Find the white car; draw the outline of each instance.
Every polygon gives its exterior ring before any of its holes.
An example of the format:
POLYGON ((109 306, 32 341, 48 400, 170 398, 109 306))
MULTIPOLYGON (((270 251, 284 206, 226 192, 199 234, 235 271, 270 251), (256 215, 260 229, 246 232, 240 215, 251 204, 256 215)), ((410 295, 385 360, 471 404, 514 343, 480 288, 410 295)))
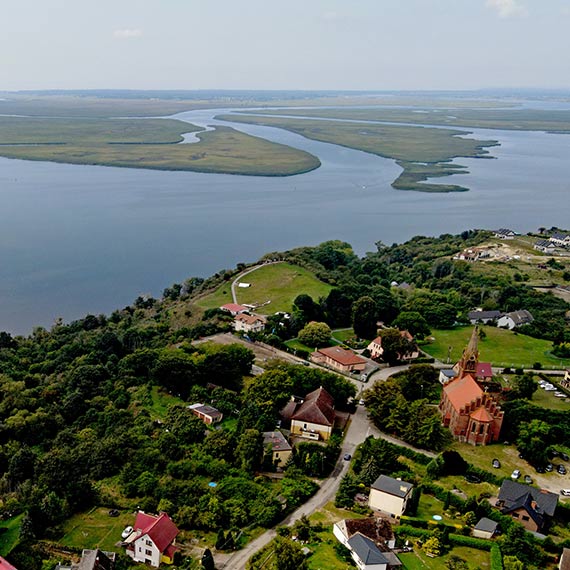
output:
POLYGON ((570 489, 562 489, 560 492, 561 495, 566 496, 570 496, 570 489))
POLYGON ((519 479, 521 475, 521 473, 519 469, 516 469, 512 472, 511 477, 514 481, 515 480, 519 479))
POLYGON ((121 535, 122 539, 126 539, 127 538, 131 535, 133 531, 133 527, 132 526, 128 526, 123 530, 121 535))

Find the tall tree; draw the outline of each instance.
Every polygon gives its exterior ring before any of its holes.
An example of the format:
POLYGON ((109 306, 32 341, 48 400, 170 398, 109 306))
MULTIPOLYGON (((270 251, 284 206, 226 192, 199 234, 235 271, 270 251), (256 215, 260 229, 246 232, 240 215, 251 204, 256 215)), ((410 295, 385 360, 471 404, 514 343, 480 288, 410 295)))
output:
POLYGON ((353 326, 356 336, 364 339, 371 340, 376 337, 377 331, 378 309, 375 301, 371 297, 365 296, 360 298, 354 303, 352 312, 353 326))

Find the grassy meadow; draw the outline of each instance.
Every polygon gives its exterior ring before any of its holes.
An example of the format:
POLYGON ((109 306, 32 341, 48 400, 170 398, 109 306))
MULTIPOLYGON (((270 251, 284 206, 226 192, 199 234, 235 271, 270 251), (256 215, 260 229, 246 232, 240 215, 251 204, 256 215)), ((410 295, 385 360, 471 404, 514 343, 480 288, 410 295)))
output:
POLYGON ((424 182, 429 178, 446 176, 465 171, 462 167, 448 163, 455 157, 481 157, 488 154, 484 147, 494 146, 498 142, 491 140, 484 141, 457 137, 466 133, 462 131, 448 129, 380 124, 366 124, 355 122, 340 122, 283 117, 257 116, 243 114, 219 115, 220 119, 243 123, 248 123, 271 126, 285 129, 314 140, 339 145, 396 160, 403 169, 402 175, 392 184, 397 189, 430 192, 464 191, 468 189, 461 186, 430 183, 424 182))
MULTIPOLYGON (((570 366, 570 359, 559 359, 551 354, 552 345, 550 341, 534 338, 503 329, 484 325, 482 329, 487 337, 479 341, 480 361, 491 362, 493 366, 520 368, 531 368, 535 362, 541 362, 544 368, 564 368, 570 366)), ((448 348, 451 347, 451 363, 457 362, 461 356, 463 349, 467 345, 473 330, 472 325, 445 330, 432 330, 432 336, 434 340, 423 345, 422 349, 429 354, 444 362, 447 360, 448 348)))
POLYGON ((5 529, 0 534, 0 556, 6 556, 16 545, 19 539, 20 527, 25 514, 21 514, 0 522, 0 528, 5 529))
MULTIPOLYGON (((419 109, 391 108, 353 108, 331 109, 303 109, 292 111, 291 109, 271 110, 271 114, 280 115, 290 115, 361 121, 395 122, 402 123, 456 127, 497 129, 502 130, 534 130, 565 133, 570 132, 570 111, 564 110, 516 109, 484 109, 454 108, 452 112, 447 108, 429 108, 429 104, 419 109)), ((245 112, 256 113, 256 111, 243 111, 245 112)))
POLYGON ((181 121, 165 119, 57 119, 0 117, 0 155, 9 158, 57 162, 73 164, 188 171, 267 176, 287 176, 310 171, 320 166, 319 159, 306 152, 242 133, 228 127, 219 127, 212 131, 198 133, 199 143, 176 144, 183 140, 182 133, 200 131, 198 127, 181 121))

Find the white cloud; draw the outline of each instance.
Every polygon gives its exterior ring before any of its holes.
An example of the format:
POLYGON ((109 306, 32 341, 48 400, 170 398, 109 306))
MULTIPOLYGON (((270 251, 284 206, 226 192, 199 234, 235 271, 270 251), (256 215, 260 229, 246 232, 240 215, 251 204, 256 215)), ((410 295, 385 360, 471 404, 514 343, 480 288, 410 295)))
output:
POLYGON ((141 29, 136 29, 127 28, 123 29, 118 29, 113 32, 113 36, 118 39, 128 39, 142 37, 143 33, 141 29))
POLYGON ((525 7, 520 4, 518 0, 487 0, 486 5, 490 8, 496 11, 500 18, 507 18, 525 16, 527 15, 527 11, 525 7))

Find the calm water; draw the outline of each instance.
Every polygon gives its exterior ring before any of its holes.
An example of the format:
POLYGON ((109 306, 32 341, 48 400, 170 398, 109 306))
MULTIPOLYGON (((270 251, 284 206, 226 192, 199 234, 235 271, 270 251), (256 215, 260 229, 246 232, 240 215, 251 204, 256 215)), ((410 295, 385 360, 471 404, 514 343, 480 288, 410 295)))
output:
MULTIPOLYGON (((570 203, 570 136, 485 130, 475 131, 479 138, 497 138, 502 144, 490 150, 498 160, 460 159, 456 162, 468 165, 471 174, 444 179, 471 187, 471 192, 451 194, 427 194, 392 190, 390 184, 400 171, 393 161, 311 140, 273 128, 238 125, 238 129, 301 148, 318 155, 324 165, 312 173, 286 178, 252 177, 79 166, 0 159, 0 329, 27 334, 34 325, 50 326, 58 315, 70 320, 91 313, 109 312, 130 303, 140 293, 159 295, 164 287, 193 275, 205 276, 242 261, 253 261, 266 252, 319 243, 330 238, 350 241, 359 254, 373 249, 376 240, 392 243, 420 234, 436 235, 476 227, 509 227, 525 232, 543 225, 568 226, 570 203)), ((211 117, 223 110, 185 113, 177 117, 203 125, 215 124, 211 117)))

